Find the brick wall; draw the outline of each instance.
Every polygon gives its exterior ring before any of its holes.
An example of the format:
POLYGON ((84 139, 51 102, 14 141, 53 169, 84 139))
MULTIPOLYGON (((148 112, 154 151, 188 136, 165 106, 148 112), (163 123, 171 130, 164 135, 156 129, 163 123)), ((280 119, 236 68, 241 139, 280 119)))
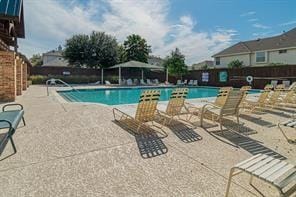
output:
POLYGON ((16 94, 17 96, 22 94, 23 86, 23 70, 22 65, 23 67, 22 60, 17 56, 15 60, 16 68, 16 94))
POLYGON ((0 51, 0 101, 14 101, 16 96, 16 71, 15 58, 15 54, 12 52, 0 51))
POLYGON ((27 67, 27 63, 23 62, 22 67, 22 84, 23 82, 22 86, 23 90, 26 90, 28 86, 27 80, 28 78, 27 70, 28 72, 27 67))

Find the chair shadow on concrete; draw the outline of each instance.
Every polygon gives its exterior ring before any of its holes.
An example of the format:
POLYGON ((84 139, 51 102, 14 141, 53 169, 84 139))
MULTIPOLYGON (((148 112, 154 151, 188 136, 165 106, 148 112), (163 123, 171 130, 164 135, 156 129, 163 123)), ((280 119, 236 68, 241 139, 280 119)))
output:
MULTIPOLYGON (((194 127, 195 128, 197 127, 190 124, 190 123, 180 120, 172 119, 169 124, 165 124, 165 127, 169 128, 181 141, 185 143, 189 143, 198 141, 202 139, 202 137, 194 131, 194 127)), ((167 123, 169 120, 167 117, 163 116, 161 116, 160 121, 162 121, 158 123, 162 123, 162 122, 165 118, 167 123)))
MULTIPOLYGON (((8 142, 9 144, 9 141, 4 141, 5 145, 4 143, 0 149, 0 161, 2 161, 14 155, 15 154, 17 153, 14 152, 12 153, 2 158, 1 159, 2 153, 3 153, 5 148, 7 145, 8 142)), ((2 141, 2 139, 7 135, 4 133, 0 133, 0 141, 2 141)))
MULTIPOLYGON (((150 127, 143 125, 140 130, 140 133, 134 132, 136 131, 132 126, 131 128, 129 123, 129 125, 125 124, 125 122, 117 121, 112 121, 116 124, 129 133, 134 136, 140 153, 141 157, 145 159, 163 155, 167 153, 168 149, 161 139, 164 137, 160 137, 156 131, 150 127)), ((136 127, 138 125, 135 125, 135 129, 136 127)))
POLYGON ((261 117, 256 117, 245 114, 240 114, 239 118, 240 117, 241 119, 248 120, 246 121, 252 122, 256 124, 261 126, 268 127, 268 128, 276 126, 277 125, 273 123, 262 119, 261 117))
POLYGON ((264 109, 265 114, 266 113, 270 113, 269 114, 282 117, 286 118, 290 118, 292 116, 282 111, 278 111, 266 109, 264 109))
POLYGON ((283 160, 287 159, 287 158, 271 149, 266 147, 261 143, 248 137, 242 135, 238 133, 229 131, 230 130, 227 130, 222 133, 217 133, 217 135, 221 137, 226 139, 239 147, 247 151, 253 155, 260 154, 258 153, 269 155, 267 156, 272 156, 278 159, 283 160))

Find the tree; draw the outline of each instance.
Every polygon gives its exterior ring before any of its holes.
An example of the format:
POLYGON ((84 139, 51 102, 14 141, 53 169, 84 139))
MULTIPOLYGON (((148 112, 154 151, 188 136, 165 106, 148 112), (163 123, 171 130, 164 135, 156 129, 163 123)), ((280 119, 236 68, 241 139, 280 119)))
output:
POLYGON ((127 57, 126 59, 126 53, 125 49, 123 45, 118 45, 118 50, 117 48, 118 52, 118 63, 122 63, 126 62, 127 57))
POLYGON ((33 67, 34 66, 40 66, 44 63, 43 62, 42 58, 40 54, 34 54, 30 59, 30 61, 33 67))
POLYGON ((236 60, 231 61, 228 65, 228 68, 241 68, 243 65, 243 61, 239 61, 238 59, 236 60))
POLYGON ((124 46, 126 54, 126 61, 134 60, 146 63, 148 62, 148 56, 150 51, 151 53, 151 48, 147 43, 145 39, 138 35, 132 34, 127 37, 127 40, 124 41, 124 46))
POLYGON ((88 59, 91 53, 89 43, 89 36, 84 34, 78 34, 80 35, 75 35, 71 37, 72 38, 66 40, 65 48, 63 54, 64 58, 67 59, 70 64, 79 67, 81 67, 88 64, 88 59))
POLYGON ((118 44, 114 36, 108 35, 103 32, 92 32, 91 35, 79 34, 81 35, 75 35, 66 41, 64 56, 69 62, 69 63, 80 67, 85 66, 92 68, 96 68, 98 67, 103 68, 112 66, 117 63, 118 59, 118 44))
POLYGON ((175 50, 171 52, 171 55, 166 58, 164 62, 164 67, 167 68, 168 68, 169 74, 174 75, 172 76, 177 76, 178 78, 182 78, 182 74, 183 75, 187 73, 187 67, 185 63, 185 57, 180 51, 177 47, 175 50))

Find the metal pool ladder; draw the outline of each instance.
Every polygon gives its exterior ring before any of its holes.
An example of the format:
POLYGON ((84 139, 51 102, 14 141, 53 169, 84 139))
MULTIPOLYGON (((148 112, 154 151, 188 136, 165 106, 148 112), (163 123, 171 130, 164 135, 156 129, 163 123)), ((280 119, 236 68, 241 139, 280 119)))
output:
POLYGON ((79 92, 79 91, 69 84, 60 79, 50 78, 52 79, 48 79, 46 82, 47 92, 47 96, 49 96, 49 84, 56 84, 56 82, 59 82, 75 91, 79 92))

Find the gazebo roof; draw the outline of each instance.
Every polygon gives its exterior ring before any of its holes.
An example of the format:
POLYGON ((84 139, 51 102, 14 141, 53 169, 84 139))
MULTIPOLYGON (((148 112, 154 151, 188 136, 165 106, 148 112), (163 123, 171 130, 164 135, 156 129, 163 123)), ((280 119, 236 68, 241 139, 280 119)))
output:
POLYGON ((115 68, 141 68, 156 69, 162 69, 162 68, 158 66, 145 63, 136 61, 131 60, 133 61, 130 61, 123 63, 115 65, 111 67, 110 68, 110 69, 115 68))

